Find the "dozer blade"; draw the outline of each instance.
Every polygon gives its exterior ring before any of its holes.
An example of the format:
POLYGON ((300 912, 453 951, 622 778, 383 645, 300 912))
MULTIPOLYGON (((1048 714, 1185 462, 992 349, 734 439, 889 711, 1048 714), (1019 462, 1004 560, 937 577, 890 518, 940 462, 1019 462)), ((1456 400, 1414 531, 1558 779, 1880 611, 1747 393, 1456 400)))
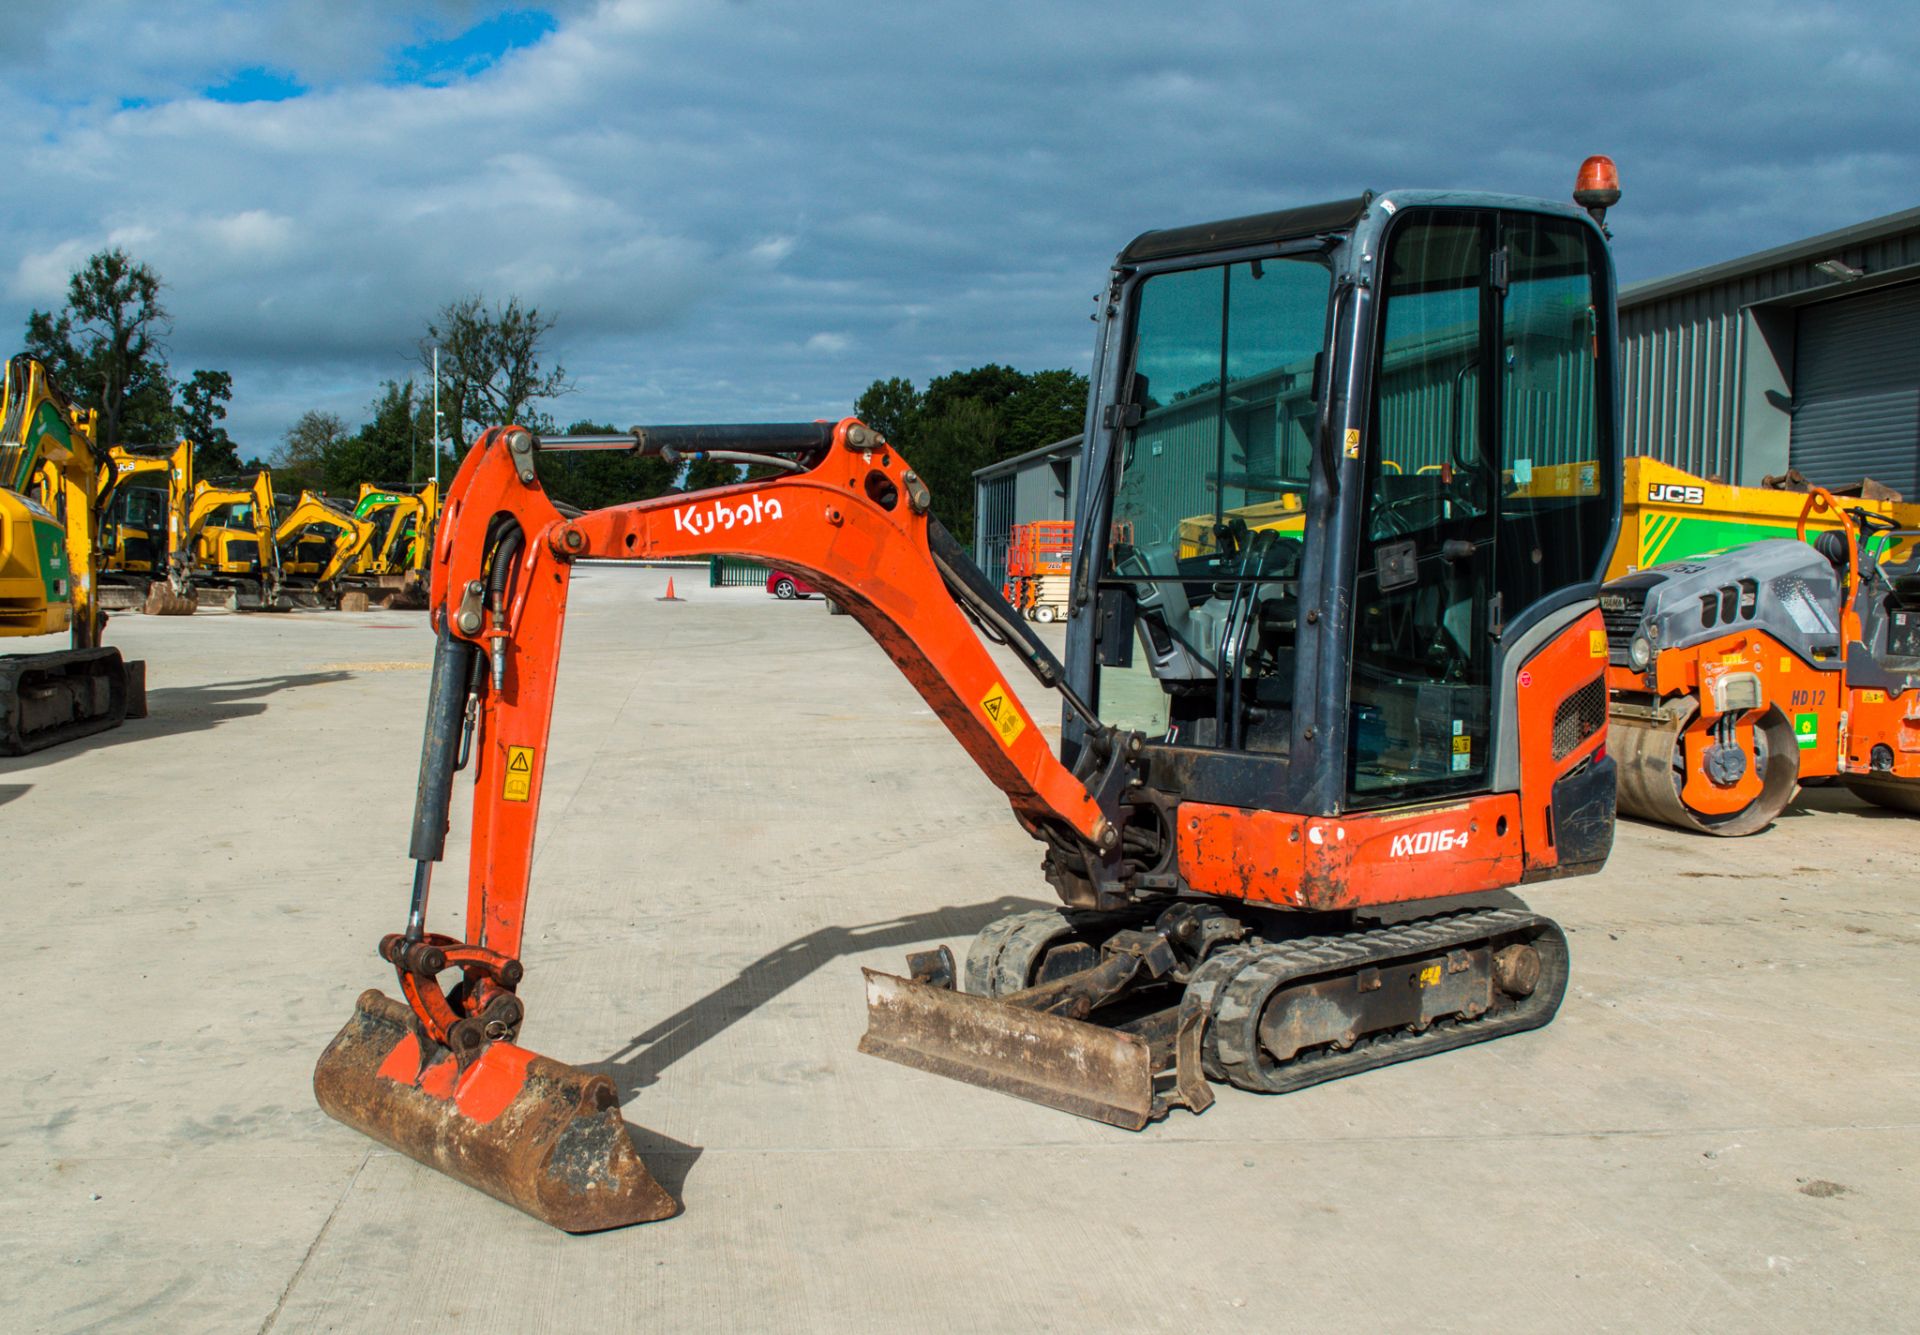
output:
POLYGON ((864 968, 870 1026, 858 1045, 862 1052, 1134 1131, 1143 1127, 1155 1116, 1150 1045, 1138 1036, 864 968))
POLYGON ((425 1061, 410 1009, 376 990, 361 994, 353 1015, 323 1054, 313 1075, 316 1099, 327 1114, 380 1142, 566 1232, 585 1233, 667 1218, 680 1206, 650 1175, 630 1139, 611 1080, 544 1057, 506 1042, 494 1042, 462 1073, 450 1054, 436 1048, 425 1061))

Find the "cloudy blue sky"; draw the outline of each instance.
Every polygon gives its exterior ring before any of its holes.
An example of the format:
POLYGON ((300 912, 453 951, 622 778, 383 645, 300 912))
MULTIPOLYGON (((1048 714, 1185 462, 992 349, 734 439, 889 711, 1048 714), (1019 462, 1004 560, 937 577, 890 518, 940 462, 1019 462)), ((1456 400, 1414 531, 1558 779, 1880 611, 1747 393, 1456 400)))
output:
POLYGON ((799 3, 758 0, 569 0, 536 6, 387 0, 11 0, 0 41, 0 109, 10 130, 0 275, 0 323, 18 332, 30 307, 58 305, 68 273, 91 251, 116 243, 157 268, 168 283, 174 369, 225 367, 236 377, 230 425, 245 449, 268 451, 304 409, 331 409, 358 423, 380 379, 405 376, 426 316, 453 296, 515 294, 560 318, 553 344, 579 385, 555 413, 627 422, 836 416, 876 376, 926 377, 993 360, 1028 368, 1087 364, 1091 299, 1115 250, 1139 230, 1400 186, 1472 186, 1564 197, 1583 155, 1607 151, 1620 162, 1627 197, 1613 220, 1626 281, 1702 265, 1920 203, 1920 7, 1899 0, 1763 3, 1239 3, 799 3))

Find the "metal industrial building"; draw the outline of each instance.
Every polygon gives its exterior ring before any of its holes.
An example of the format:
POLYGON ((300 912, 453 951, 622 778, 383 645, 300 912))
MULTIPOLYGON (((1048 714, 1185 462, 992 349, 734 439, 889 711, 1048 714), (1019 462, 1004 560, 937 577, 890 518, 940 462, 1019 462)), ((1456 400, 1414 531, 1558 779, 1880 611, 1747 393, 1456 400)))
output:
POLYGON ((1019 521, 1074 519, 1082 437, 1078 435, 992 464, 973 473, 976 490, 974 555, 978 564, 997 585, 1005 580, 1008 540, 1012 526, 1019 521))
POLYGON ((1911 498, 1920 497, 1920 209, 1912 209, 1717 265, 1626 288, 1619 296, 1627 453, 1650 455, 1697 474, 1746 485, 1795 467, 1811 481, 1832 486, 1873 478, 1911 498))
MULTIPOLYGON (((1702 476, 1748 485, 1795 468, 1813 482, 1836 487, 1871 477, 1910 498, 1920 498, 1920 207, 1716 265, 1627 287, 1619 294, 1625 452, 1651 456, 1702 476)), ((1009 529, 1017 522, 1073 517, 1081 438, 1077 436, 977 470, 975 552, 990 577, 1003 578, 1009 529)))

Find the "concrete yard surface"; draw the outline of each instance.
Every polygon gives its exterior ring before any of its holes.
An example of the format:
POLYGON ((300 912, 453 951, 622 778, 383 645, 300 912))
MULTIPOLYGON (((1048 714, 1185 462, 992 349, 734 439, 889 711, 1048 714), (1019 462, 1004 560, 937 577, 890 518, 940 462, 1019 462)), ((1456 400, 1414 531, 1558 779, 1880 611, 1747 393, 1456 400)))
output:
MULTIPOLYGON (((1605 874, 1531 888, 1526 900, 1568 929, 1574 980, 1549 1028, 1277 1098, 1221 1089, 1214 1108, 1127 1133, 860 1055, 863 964, 899 970, 905 951, 965 940, 997 915, 1050 902, 1035 846, 930 711, 853 619, 676 574, 683 603, 658 603, 664 571, 589 568, 575 578, 529 911, 524 1045, 613 1075, 648 1162, 685 1203, 679 1218, 604 1235, 570 1238, 332 1123, 312 1102, 311 1067, 366 986, 394 987, 374 945, 403 924, 411 869, 406 850, 431 645, 423 613, 113 618, 108 640, 148 662, 152 717, 91 741, 0 763, 8 1098, 0 1110, 0 1282, 7 1331, 740 1331, 1807 1330, 1911 1327, 1920 1297, 1920 1015, 1915 822, 1815 788, 1769 833, 1726 842, 1625 823, 1605 874)), ((458 931, 465 882, 463 802, 433 901, 433 925, 458 931)), ((1041 690, 1011 667, 1008 680, 1044 719, 1041 690)))

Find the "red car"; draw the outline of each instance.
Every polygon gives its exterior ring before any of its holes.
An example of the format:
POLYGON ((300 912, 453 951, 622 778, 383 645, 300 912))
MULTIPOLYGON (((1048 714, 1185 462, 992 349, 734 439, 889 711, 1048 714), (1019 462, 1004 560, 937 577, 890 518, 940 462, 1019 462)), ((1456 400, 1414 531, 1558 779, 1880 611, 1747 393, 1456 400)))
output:
POLYGON ((790 600, 800 597, 807 597, 821 594, 821 590, 790 573, 774 569, 769 574, 765 587, 767 592, 782 600, 790 600))

